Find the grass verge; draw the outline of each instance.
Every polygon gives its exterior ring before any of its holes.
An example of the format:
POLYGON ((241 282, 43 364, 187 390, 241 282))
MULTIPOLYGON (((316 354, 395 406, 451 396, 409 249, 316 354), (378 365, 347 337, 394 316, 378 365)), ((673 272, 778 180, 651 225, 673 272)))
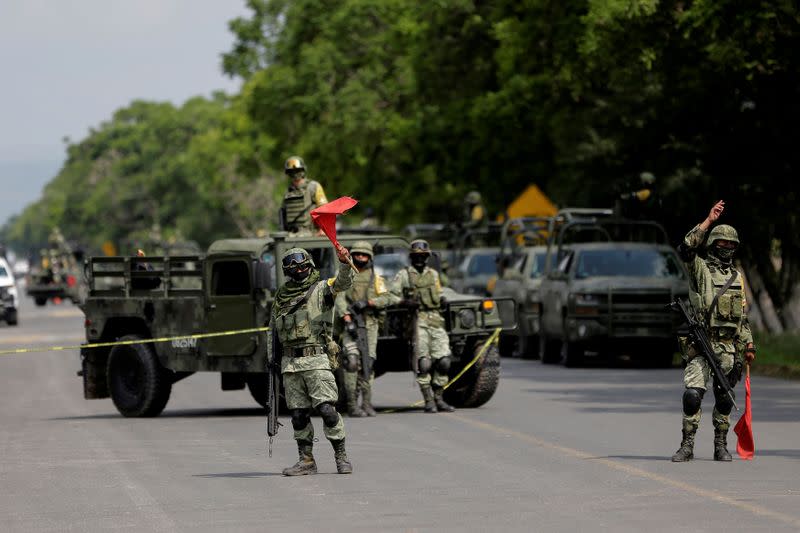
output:
POLYGON ((753 374, 790 379, 800 379, 800 334, 794 333, 771 334, 760 332, 754 332, 755 342, 757 350, 756 360, 751 368, 753 374))

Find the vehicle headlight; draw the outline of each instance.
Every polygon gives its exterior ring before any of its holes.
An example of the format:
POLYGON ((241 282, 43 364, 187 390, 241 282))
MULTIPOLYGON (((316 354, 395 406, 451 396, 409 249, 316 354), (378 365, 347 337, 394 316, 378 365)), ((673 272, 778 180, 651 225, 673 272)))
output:
POLYGON ((600 300, 598 295, 590 294, 576 294, 574 298, 574 312, 578 315, 595 315, 599 314, 599 306, 600 300))
POLYGON ((470 309, 461 309, 458 314, 459 321, 462 327, 466 329, 470 329, 474 327, 476 323, 476 317, 474 311, 470 309))
POLYGON ((8 288, 8 294, 12 295, 15 299, 18 297, 18 292, 16 287, 13 286, 8 288))

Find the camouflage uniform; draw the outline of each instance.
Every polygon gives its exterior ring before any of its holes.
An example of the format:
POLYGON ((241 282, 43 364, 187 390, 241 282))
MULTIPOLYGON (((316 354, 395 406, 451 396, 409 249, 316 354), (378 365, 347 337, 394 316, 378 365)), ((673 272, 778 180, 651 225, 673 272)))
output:
MULTIPOLYGON (((361 369, 361 358, 357 342, 346 331, 343 335, 344 367, 344 380, 348 405, 348 415, 353 416, 374 416, 376 412, 372 406, 371 395, 374 378, 374 366, 379 328, 380 310, 400 300, 387 289, 383 277, 375 273, 370 263, 354 275, 352 287, 338 295, 336 301, 336 316, 343 317, 349 313, 349 309, 355 302, 363 307, 367 334, 368 356, 370 360, 370 379, 364 379, 361 369), (362 407, 358 406, 359 391, 362 396, 362 407)), ((372 245, 365 241, 357 241, 350 250, 351 255, 362 253, 373 259, 372 245)))
POLYGON ((404 298, 406 303, 418 308, 415 334, 417 358, 417 381, 424 399, 426 412, 454 411, 443 399, 443 388, 449 380, 448 373, 451 361, 451 353, 448 334, 444 328, 444 318, 441 313, 440 308, 442 301, 442 289, 438 273, 424 264, 430 254, 428 242, 421 240, 416 240, 411 243, 411 256, 412 265, 398 272, 393 281, 392 292, 399 298, 404 298), (415 264, 419 257, 425 255, 425 261, 415 264))
POLYGON ((293 180, 283 198, 281 209, 281 229, 290 232, 307 235, 313 234, 315 228, 309 212, 313 209, 328 202, 322 186, 318 182, 306 179, 306 168, 302 158, 293 155, 285 162, 285 172, 293 180), (299 177, 299 182, 295 182, 299 177))
POLYGON ((352 269, 347 265, 340 265, 337 277, 319 281, 319 272, 313 269, 313 262, 305 250, 294 248, 285 253, 282 259, 284 271, 288 271, 285 261, 293 256, 304 255, 305 259, 298 265, 311 267, 311 273, 301 281, 290 280, 279 289, 276 295, 271 314, 271 326, 278 336, 281 352, 281 369, 287 405, 291 412, 294 434, 300 454, 300 460, 297 465, 284 470, 284 475, 296 475, 317 472, 312 453, 314 430, 310 417, 312 408, 319 411, 323 420, 323 432, 335 449, 338 468, 341 456, 346 461, 344 450, 345 432, 341 416, 336 412, 335 405, 338 398, 338 391, 329 358, 330 347, 327 337, 332 330, 333 309, 336 295, 352 286, 352 269))
POLYGON ((487 222, 487 216, 485 207, 483 205, 481 196, 478 191, 471 191, 465 196, 464 203, 464 226, 470 228, 479 227, 487 222))
MULTIPOLYGON (((731 258, 722 261, 712 247, 717 240, 725 240, 739 244, 736 232, 731 226, 719 225, 710 231, 707 246, 708 252, 705 260, 695 254, 705 238, 705 232, 698 224, 688 233, 678 250, 690 274, 690 301, 699 318, 704 322, 721 371, 726 374, 723 378, 735 383, 740 376, 744 360, 744 349, 753 339, 745 311, 746 303, 742 276, 733 266, 731 258), (737 276, 725 292, 720 292, 735 272, 737 276), (711 310, 712 303, 718 293, 717 302, 711 310)), ((701 415, 700 407, 710 375, 709 365, 684 338, 680 338, 682 352, 686 365, 684 371, 683 421, 682 425, 683 439, 681 448, 673 457, 673 461, 690 460, 693 456, 694 437, 699 426, 701 415)), ((726 448, 730 413, 733 406, 724 391, 714 386, 715 404, 712 417, 715 434, 715 460, 731 460, 726 448)))

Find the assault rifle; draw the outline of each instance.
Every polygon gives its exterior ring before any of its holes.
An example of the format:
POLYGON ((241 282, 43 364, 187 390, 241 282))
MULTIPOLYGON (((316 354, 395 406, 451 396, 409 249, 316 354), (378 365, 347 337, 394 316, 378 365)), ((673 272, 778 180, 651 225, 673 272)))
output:
POLYGON ((269 455, 271 458, 272 452, 272 445, 273 437, 277 434, 280 424, 278 420, 279 400, 281 352, 277 334, 271 326, 267 334, 270 336, 270 345, 267 351, 267 379, 268 383, 267 394, 267 423, 266 427, 269 440, 269 455))
POLYGON ((348 309, 348 313, 352 319, 348 325, 347 330, 351 337, 356 343, 360 354, 361 372, 363 379, 367 381, 370 379, 371 370, 370 365, 368 338, 365 315, 365 309, 352 304, 348 309))
POLYGON ((672 310, 678 312, 685 323, 688 327, 688 344, 692 346, 707 362, 711 371, 715 387, 725 392, 729 397, 734 407, 739 410, 736 404, 733 390, 726 376, 722 372, 717 362, 716 356, 703 324, 697 320, 680 298, 669 304, 672 310))
POLYGON ((419 374, 419 366, 418 362, 419 356, 419 340, 418 335, 419 305, 416 299, 416 291, 412 288, 403 288, 403 294, 404 300, 400 303, 405 305, 411 311, 411 318, 408 325, 411 329, 409 337, 411 340, 410 365, 415 377, 419 374))

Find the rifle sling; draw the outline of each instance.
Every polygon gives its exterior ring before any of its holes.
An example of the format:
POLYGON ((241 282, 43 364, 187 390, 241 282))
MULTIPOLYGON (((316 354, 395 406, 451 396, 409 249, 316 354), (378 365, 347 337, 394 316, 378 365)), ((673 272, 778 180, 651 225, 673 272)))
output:
POLYGON ((719 298, 728 290, 736 279, 739 272, 734 268, 731 276, 715 295, 709 308, 707 312, 707 323, 710 324, 712 315, 714 312, 718 303, 719 298))

